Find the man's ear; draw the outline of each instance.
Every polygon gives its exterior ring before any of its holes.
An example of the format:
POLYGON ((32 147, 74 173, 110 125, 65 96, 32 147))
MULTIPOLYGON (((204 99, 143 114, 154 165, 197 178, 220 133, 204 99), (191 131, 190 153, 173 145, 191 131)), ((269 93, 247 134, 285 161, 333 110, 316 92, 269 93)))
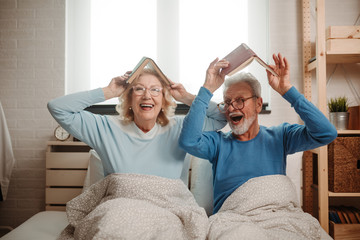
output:
POLYGON ((256 97, 256 109, 257 113, 260 113, 262 110, 263 101, 262 97, 258 97, 257 99, 256 97))

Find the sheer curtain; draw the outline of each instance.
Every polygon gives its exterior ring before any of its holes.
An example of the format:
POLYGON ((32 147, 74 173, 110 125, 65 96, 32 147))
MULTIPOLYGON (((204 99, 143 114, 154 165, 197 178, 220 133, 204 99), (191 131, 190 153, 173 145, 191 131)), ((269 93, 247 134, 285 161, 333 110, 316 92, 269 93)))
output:
MULTIPOLYGON (((243 42, 247 43, 252 49, 266 61, 268 60, 268 0, 170 0, 134 0, 130 1, 120 0, 67 0, 66 77, 66 93, 69 93, 106 86, 112 78, 132 69, 143 56, 151 57, 155 60, 169 78, 176 82, 181 82, 189 92, 196 94, 199 88, 203 83, 206 70, 210 62, 217 57, 222 58, 243 42), (256 18, 252 15, 256 12, 256 18)), ((248 70, 255 74, 260 80, 264 80, 265 72, 254 63, 248 70)), ((268 87, 263 87, 264 102, 269 102, 268 87)), ((213 100, 222 101, 222 93, 219 89, 214 95, 213 100)), ((108 102, 115 103, 116 99, 108 102)))

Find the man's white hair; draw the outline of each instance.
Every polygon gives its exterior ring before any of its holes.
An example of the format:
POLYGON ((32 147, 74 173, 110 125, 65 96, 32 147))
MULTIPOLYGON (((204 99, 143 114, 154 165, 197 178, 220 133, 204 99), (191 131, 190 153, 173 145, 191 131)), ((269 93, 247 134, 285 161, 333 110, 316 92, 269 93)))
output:
POLYGON ((261 85, 259 81, 250 73, 244 72, 240 72, 226 79, 224 84, 223 95, 225 98, 225 94, 228 89, 233 85, 238 83, 243 82, 247 83, 251 88, 252 90, 252 94, 256 96, 257 97, 261 97, 261 85))

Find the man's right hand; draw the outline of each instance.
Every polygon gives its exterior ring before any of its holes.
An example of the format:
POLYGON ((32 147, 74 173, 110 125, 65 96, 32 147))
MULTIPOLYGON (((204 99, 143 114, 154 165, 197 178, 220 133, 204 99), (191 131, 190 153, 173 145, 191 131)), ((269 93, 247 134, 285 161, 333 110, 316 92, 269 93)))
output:
POLYGON ((218 62, 218 58, 217 58, 212 62, 211 62, 206 72, 206 78, 203 87, 207 88, 211 93, 213 93, 224 83, 225 75, 219 71, 223 68, 224 68, 228 67, 229 63, 227 60, 223 59, 219 61, 218 62))

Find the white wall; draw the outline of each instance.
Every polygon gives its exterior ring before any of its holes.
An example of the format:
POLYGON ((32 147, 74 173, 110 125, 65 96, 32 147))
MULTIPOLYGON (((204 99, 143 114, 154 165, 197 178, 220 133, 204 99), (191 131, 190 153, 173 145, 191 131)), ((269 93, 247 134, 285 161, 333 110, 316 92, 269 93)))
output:
POLYGON ((52 138, 53 132, 56 125, 46 107, 47 102, 51 99, 64 94, 64 87, 65 69, 64 65, 65 45, 65 6, 63 0, 6 0, 0 2, 0 100, 3 106, 8 126, 12 140, 12 144, 16 160, 16 164, 12 176, 6 202, 0 202, 0 225, 9 225, 15 227, 36 213, 45 209, 44 203, 45 193, 45 161, 46 141, 52 138))
MULTIPOLYGON (((51 117, 46 108, 46 103, 51 99, 64 94, 65 63, 65 0, 6 0, 0 2, 0 100, 3 106, 12 139, 15 155, 17 162, 12 177, 7 201, 0 203, 0 225, 10 225, 15 227, 37 212, 44 210, 45 184, 45 161, 46 141, 51 140, 56 123, 51 117)), ((301 0, 270 0, 270 52, 280 52, 289 59, 291 66, 291 77, 293 85, 302 91, 302 34, 301 0)), ((272 90, 271 92, 271 115, 260 115, 260 123, 267 126, 279 124, 285 121, 295 123, 300 121, 297 115, 286 101, 272 90)), ((351 25, 350 21, 355 21, 360 8, 358 0, 347 0, 339 4, 337 0, 327 0, 333 3, 329 5, 330 10, 335 13, 338 20, 349 19, 345 24, 351 25)), ((359 79, 357 73, 350 72, 351 77, 359 79)), ((359 65, 345 67, 351 67, 359 73, 359 65)), ((343 85, 339 85, 336 90, 343 89, 343 85)))

